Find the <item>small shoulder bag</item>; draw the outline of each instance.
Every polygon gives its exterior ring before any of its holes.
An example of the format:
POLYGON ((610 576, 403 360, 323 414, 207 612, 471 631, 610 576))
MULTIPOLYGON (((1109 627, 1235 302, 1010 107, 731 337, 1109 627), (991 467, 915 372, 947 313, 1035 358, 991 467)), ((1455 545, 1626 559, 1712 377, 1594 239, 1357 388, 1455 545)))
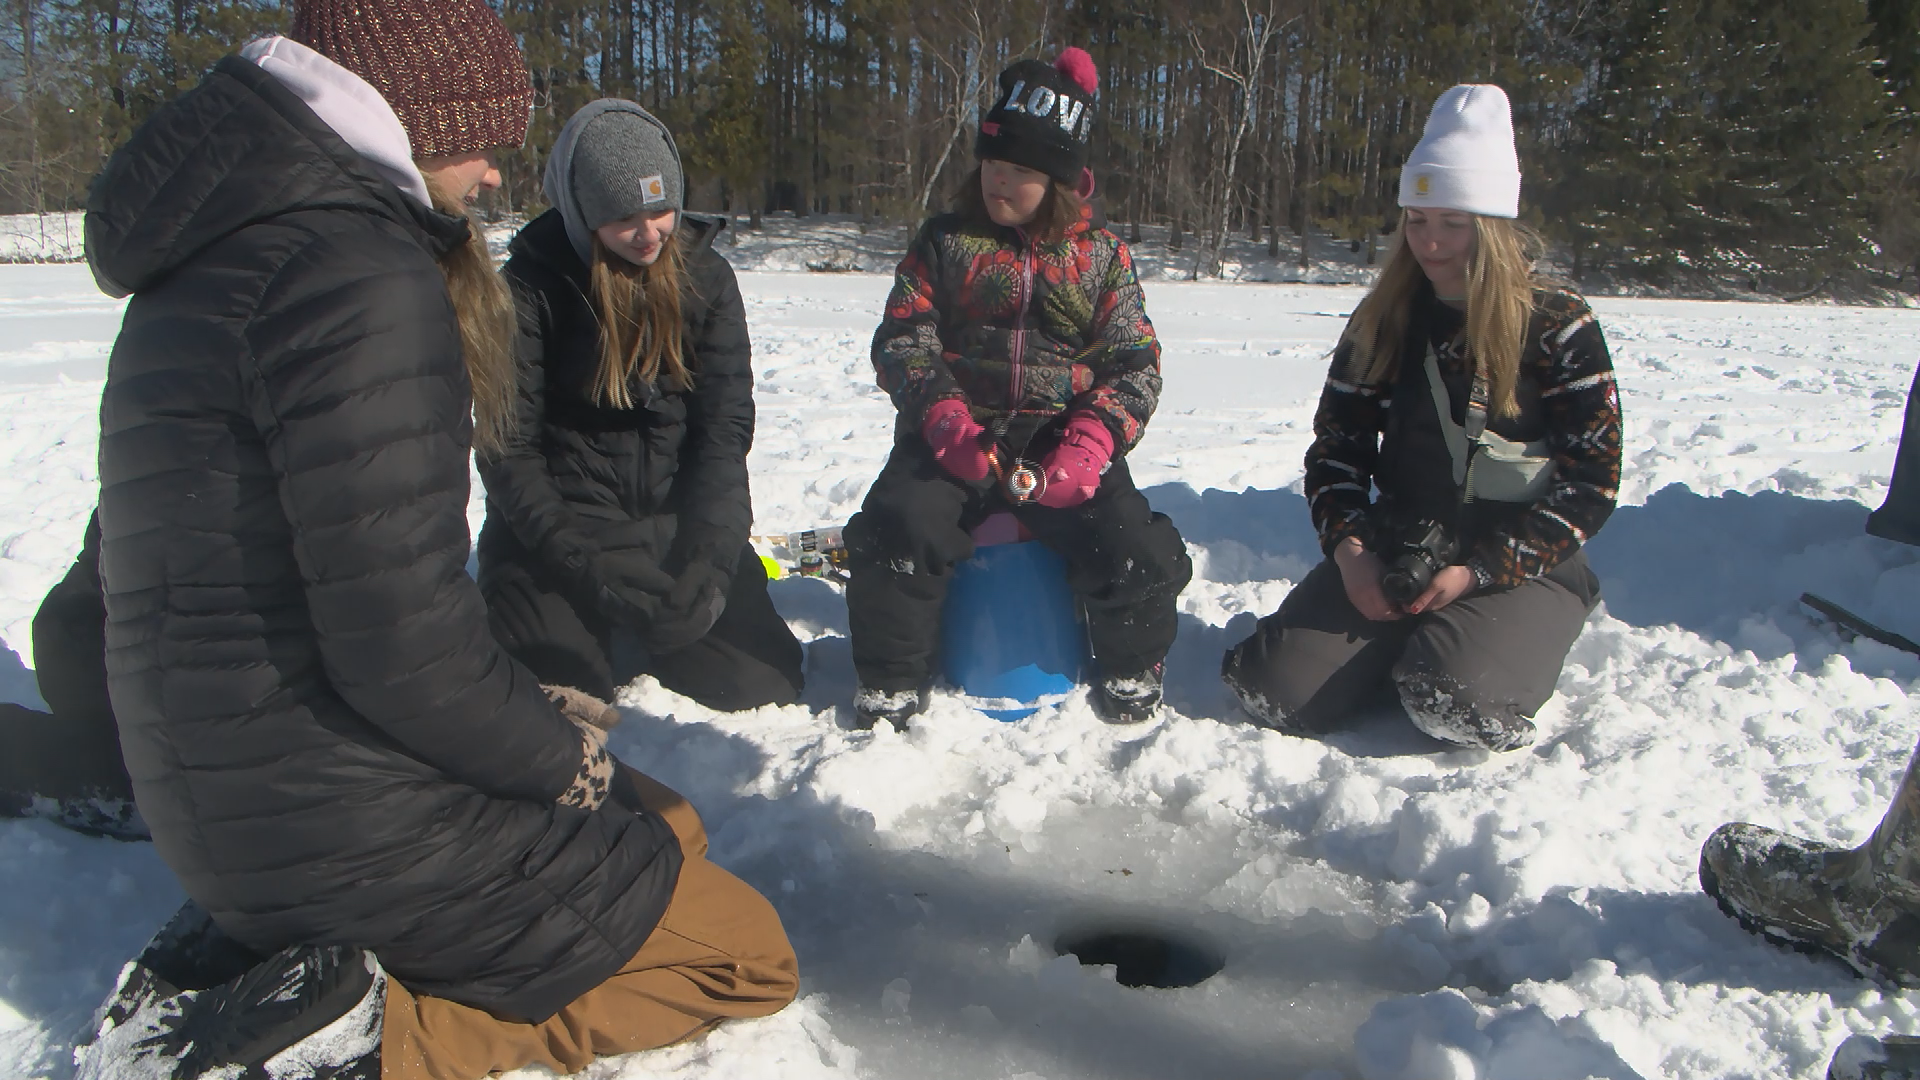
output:
POLYGON ((1556 469, 1545 438, 1524 444, 1513 442, 1487 429, 1489 388, 1484 366, 1476 355, 1474 380, 1463 426, 1452 421, 1450 402, 1433 347, 1429 343, 1425 358, 1426 377, 1433 395, 1442 431, 1452 459, 1454 480, 1461 487, 1463 503, 1481 500, 1529 504, 1544 497, 1551 490, 1556 469))

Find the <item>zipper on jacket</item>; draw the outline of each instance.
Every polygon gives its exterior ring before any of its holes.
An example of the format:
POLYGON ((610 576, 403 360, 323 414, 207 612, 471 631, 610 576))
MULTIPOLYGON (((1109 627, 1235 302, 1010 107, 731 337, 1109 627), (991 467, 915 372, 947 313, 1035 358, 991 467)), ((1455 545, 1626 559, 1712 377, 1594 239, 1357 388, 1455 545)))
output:
POLYGON ((1010 341, 1010 380, 1008 400, 1009 418, 1024 402, 1023 389, 1023 365, 1027 331, 1026 325, 1033 284, 1033 247, 1023 227, 1016 226, 1014 230, 1021 243, 1022 251, 1021 271, 1017 287, 1016 318, 1010 341))

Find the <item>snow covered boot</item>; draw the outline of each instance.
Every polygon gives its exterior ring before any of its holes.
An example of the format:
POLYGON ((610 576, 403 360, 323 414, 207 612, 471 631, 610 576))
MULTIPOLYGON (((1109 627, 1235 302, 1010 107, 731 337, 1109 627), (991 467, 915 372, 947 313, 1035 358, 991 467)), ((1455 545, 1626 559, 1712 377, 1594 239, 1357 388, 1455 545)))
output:
POLYGON ((860 686, 855 693, 856 725, 863 730, 872 729, 878 722, 885 721, 897 730, 904 731, 912 718, 925 711, 930 701, 931 684, 924 684, 917 688, 899 691, 886 691, 860 686))
POLYGON ((1891 807, 1866 843, 1855 849, 1839 849, 1751 824, 1729 823, 1716 830, 1702 848, 1699 875, 1704 890, 1747 929, 1788 946, 1836 955, 1864 974, 1905 986, 1920 986, 1920 832, 1920 756, 1910 763, 1891 807))
POLYGON ((1394 680, 1402 707, 1415 726, 1432 738, 1458 746, 1504 752, 1531 745, 1537 737, 1537 729, 1531 719, 1510 706, 1485 708, 1474 702, 1466 687, 1449 675, 1417 670, 1396 675, 1394 680))
POLYGON ((1095 684, 1090 694, 1090 701, 1097 715, 1108 724, 1135 724, 1151 719, 1159 709, 1163 698, 1164 660, 1133 674, 1101 677, 1095 684))
POLYGON ((216 1076, 226 1080, 378 1080, 386 980, 371 952, 342 946, 294 946, 262 959, 219 931, 204 911, 190 901, 122 972, 115 989, 101 1009, 93 1040, 75 1049, 76 1080, 191 1080, 216 1076))
POLYGON ((1862 1035, 1855 1035, 1848 1038, 1836 1051, 1827 1074, 1827 1080, 1920 1080, 1920 1038, 1894 1035, 1878 1038, 1862 1035))
POLYGON ((116 731, 96 723, 80 723, 14 704, 0 704, 0 818, 41 818, 85 834, 127 840, 150 840, 150 835, 135 806, 131 783, 122 760, 116 731))

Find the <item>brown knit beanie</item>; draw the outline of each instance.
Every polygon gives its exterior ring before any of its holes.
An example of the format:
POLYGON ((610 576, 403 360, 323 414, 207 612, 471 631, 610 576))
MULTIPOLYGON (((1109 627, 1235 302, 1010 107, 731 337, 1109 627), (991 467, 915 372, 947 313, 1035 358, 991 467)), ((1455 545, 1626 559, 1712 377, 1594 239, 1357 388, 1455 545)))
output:
POLYGON ((525 141, 532 101, 531 77, 515 40, 485 0, 295 0, 291 37, 362 77, 390 104, 408 135, 414 158, 458 155, 496 147, 517 147, 525 141))

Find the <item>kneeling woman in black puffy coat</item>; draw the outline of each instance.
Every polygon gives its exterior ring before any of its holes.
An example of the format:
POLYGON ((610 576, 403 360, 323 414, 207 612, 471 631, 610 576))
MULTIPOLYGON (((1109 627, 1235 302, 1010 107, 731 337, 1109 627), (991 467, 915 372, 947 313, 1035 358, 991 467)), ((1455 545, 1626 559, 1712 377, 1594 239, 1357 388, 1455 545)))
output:
POLYGON ((795 701, 802 683, 802 649, 768 598, 765 573, 746 541, 752 518, 746 461, 754 426, 750 345, 741 297, 730 265, 711 246, 724 223, 683 213, 683 175, 671 135, 660 122, 632 102, 604 98, 581 109, 566 124, 548 162, 543 185, 553 207, 515 236, 506 269, 519 314, 519 421, 505 450, 480 461, 489 510, 478 544, 480 579, 497 639, 546 683, 572 686, 609 701, 620 684, 642 672, 707 706, 730 711, 795 701))

